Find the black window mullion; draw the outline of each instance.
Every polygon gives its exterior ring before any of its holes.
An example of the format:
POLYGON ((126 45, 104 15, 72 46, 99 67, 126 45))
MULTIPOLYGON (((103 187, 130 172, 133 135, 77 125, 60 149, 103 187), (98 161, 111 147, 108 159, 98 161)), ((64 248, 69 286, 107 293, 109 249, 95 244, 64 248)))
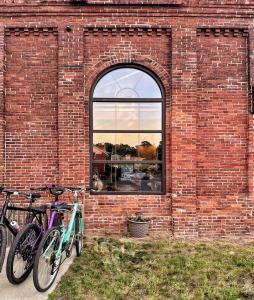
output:
POLYGON ((93 98, 93 103, 98 102, 136 102, 134 103, 142 102, 146 102, 150 103, 154 102, 155 103, 159 103, 163 102, 163 99, 161 98, 151 98, 147 99, 137 98, 93 98))
POLYGON ((163 164, 163 161, 155 160, 145 160, 139 161, 123 160, 96 160, 92 159, 92 163, 115 164, 163 164))
POLYGON ((124 130, 93 130, 93 133, 127 133, 125 134, 132 133, 161 133, 162 135, 163 131, 161 130, 141 130, 143 131, 137 130, 126 130, 128 131, 124 130))

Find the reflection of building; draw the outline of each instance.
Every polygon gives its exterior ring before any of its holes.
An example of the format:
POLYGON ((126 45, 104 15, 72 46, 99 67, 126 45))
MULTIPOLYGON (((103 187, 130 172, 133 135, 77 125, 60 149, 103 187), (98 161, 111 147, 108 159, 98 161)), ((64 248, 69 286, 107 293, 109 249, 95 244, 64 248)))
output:
POLYGON ((104 160, 106 159, 108 155, 103 146, 93 146, 93 155, 95 160, 104 160))
MULTIPOLYGON (((93 158, 96 160, 106 160, 106 159, 108 155, 103 146, 95 146, 94 144, 93 149, 93 158)), ((94 170, 94 174, 95 173, 101 174, 105 172, 105 165, 103 164, 97 164, 96 166, 96 170, 94 170)))
POLYGON ((131 181, 131 177, 133 173, 134 165, 132 164, 126 164, 128 165, 121 166, 121 174, 120 181, 131 181))

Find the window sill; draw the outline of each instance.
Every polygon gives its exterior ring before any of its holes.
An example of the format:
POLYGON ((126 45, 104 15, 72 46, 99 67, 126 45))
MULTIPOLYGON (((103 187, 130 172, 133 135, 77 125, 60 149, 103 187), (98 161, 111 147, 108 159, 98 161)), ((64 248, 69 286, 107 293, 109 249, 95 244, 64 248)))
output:
POLYGON ((146 191, 142 192, 141 191, 133 192, 112 192, 110 191, 106 192, 108 191, 98 192, 92 192, 91 190, 90 194, 93 195, 116 195, 114 196, 123 195, 160 195, 162 196, 167 194, 163 192, 144 192, 146 191))

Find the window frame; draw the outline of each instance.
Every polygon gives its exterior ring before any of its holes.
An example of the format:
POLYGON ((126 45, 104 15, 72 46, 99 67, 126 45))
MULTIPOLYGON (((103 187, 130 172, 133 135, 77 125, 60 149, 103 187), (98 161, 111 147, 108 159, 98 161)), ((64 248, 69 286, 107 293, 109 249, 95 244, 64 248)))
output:
POLYGON ((92 177, 94 164, 98 163, 107 164, 160 164, 162 167, 162 176, 161 181, 162 187, 160 192, 144 191, 108 191, 92 192, 93 194, 98 195, 164 195, 166 192, 166 142, 165 125, 166 118, 165 114, 166 110, 166 105, 164 89, 161 83, 156 74, 144 67, 136 64, 118 64, 103 71, 96 79, 93 84, 90 92, 89 105, 89 156, 90 186, 94 185, 93 184, 92 177), (119 160, 114 161, 108 160, 93 160, 93 133, 111 133, 156 133, 160 133, 162 137, 162 158, 160 161, 156 160, 152 161, 134 161, 136 160, 129 161, 119 160), (161 130, 94 130, 93 125, 93 102, 129 102, 142 103, 146 102, 155 103, 161 103, 162 110, 161 111, 162 114, 161 119, 161 130), (99 81, 107 74, 115 70, 122 68, 131 68, 139 70, 147 74, 152 77, 157 84, 160 89, 162 97, 160 98, 99 98, 93 97, 94 91, 99 81))

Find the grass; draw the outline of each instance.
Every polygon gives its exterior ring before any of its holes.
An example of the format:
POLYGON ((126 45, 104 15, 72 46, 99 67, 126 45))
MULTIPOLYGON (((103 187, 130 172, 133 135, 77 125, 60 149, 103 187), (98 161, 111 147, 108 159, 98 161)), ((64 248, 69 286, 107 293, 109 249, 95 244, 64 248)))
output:
POLYGON ((49 295, 49 300, 57 299, 66 300, 95 300, 99 299, 106 300, 161 300, 166 299, 187 300, 191 299, 199 300, 203 299, 208 300, 225 299, 229 300, 244 299, 254 299, 254 243, 245 245, 204 242, 185 242, 170 240, 137 243, 128 241, 121 241, 105 238, 98 238, 86 242, 82 256, 76 259, 67 273, 62 279, 54 292, 49 295))

